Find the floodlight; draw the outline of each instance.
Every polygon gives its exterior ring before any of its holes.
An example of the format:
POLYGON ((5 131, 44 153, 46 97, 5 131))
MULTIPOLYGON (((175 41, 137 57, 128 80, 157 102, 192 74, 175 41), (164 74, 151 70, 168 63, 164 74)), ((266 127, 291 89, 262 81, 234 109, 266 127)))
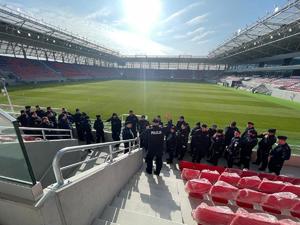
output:
POLYGON ((31 35, 32 34, 28 33, 28 37, 31 37, 31 35))
POLYGON ((16 31, 18 32, 16 33, 21 34, 21 31, 19 30, 16 31))

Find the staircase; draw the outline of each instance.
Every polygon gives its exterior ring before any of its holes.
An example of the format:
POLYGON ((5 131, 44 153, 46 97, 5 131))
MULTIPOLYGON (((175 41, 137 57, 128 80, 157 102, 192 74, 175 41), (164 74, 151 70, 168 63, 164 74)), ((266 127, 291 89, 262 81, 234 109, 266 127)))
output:
POLYGON ((174 166, 164 165, 160 176, 149 175, 144 172, 146 168, 142 168, 141 171, 136 174, 105 209, 101 216, 94 221, 93 225, 131 225, 135 224, 140 225, 175 225, 186 224, 193 225, 197 224, 191 219, 191 206, 184 190, 184 184, 180 177, 180 171, 174 166))

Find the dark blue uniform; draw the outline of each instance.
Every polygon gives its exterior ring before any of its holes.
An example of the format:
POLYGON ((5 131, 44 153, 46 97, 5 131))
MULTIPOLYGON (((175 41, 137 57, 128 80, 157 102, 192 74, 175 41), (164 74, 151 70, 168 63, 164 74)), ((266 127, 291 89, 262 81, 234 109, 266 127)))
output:
MULTIPOLYGON (((123 140, 127 140, 134 139, 135 137, 133 132, 132 129, 131 129, 127 127, 125 127, 122 132, 122 138, 123 140)), ((125 147, 124 153, 125 153, 129 152, 129 143, 127 142, 128 143, 124 143, 124 147, 125 147)))
POLYGON ((195 162, 200 163, 201 159, 207 155, 209 148, 210 141, 209 139, 209 135, 208 131, 205 131, 205 132, 199 129, 195 134, 194 141, 195 150, 193 156, 192 161, 195 162))
POLYGON ((147 142, 148 152, 146 158, 147 167, 146 170, 147 173, 152 174, 153 164, 153 160, 155 157, 156 165, 156 169, 155 174, 159 176, 162 166, 162 159, 164 147, 164 134, 163 129, 158 126, 153 126, 152 128, 147 130, 147 142))
POLYGON ((257 157, 255 164, 259 165, 262 163, 260 170, 264 170, 267 168, 268 164, 268 158, 273 145, 275 144, 277 139, 276 139, 275 135, 259 135, 258 138, 262 138, 259 142, 258 144, 257 157))
MULTIPOLYGON (((112 117, 105 122, 111 122, 111 126, 112 136, 113 141, 119 141, 120 139, 121 129, 122 125, 121 124, 121 120, 117 117, 112 117)), ((117 147, 119 146, 118 144, 117 147)))
POLYGON ((289 160, 291 155, 291 150, 288 144, 286 142, 285 144, 276 146, 271 152, 270 154, 271 156, 269 163, 269 170, 271 173, 273 172, 277 174, 278 175, 280 175, 280 172, 283 166, 285 160, 289 160))
POLYGON ((228 145, 226 149, 227 155, 227 162, 228 168, 232 168, 234 164, 239 164, 240 160, 241 148, 241 138, 239 137, 233 137, 231 140, 230 144, 228 145))
POLYGON ((96 131, 96 143, 100 143, 100 141, 105 142, 104 131, 104 126, 103 121, 99 118, 97 118, 94 123, 93 127, 96 131))

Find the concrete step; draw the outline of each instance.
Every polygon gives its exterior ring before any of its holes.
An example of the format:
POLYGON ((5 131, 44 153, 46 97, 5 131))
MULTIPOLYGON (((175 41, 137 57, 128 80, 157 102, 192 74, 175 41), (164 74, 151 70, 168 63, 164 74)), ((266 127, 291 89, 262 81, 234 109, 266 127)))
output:
POLYGON ((129 199, 132 199, 136 201, 142 201, 146 202, 153 201, 160 202, 160 201, 165 202, 176 203, 177 205, 181 205, 180 204, 178 196, 173 197, 172 195, 157 196, 153 195, 149 195, 137 192, 131 191, 132 192, 123 190, 119 193, 118 197, 129 199))
POLYGON ((113 201, 111 205, 111 206, 136 212, 145 214, 150 216, 154 216, 159 218, 166 219, 172 221, 179 222, 177 223, 182 223, 182 219, 181 210, 180 206, 176 204, 176 202, 165 201, 165 202, 160 200, 158 201, 151 199, 150 198, 145 201, 116 197, 113 201))
POLYGON ((118 225, 120 224, 109 222, 111 221, 108 221, 100 219, 96 219, 93 223, 92 225, 118 225))
POLYGON ((132 224, 143 225, 182 225, 182 223, 179 223, 155 217, 133 212, 128 210, 117 208, 109 206, 104 211, 101 217, 101 219, 109 221, 123 225, 134 225, 132 224))
POLYGON ((144 181, 138 180, 140 181, 134 182, 130 182, 126 185, 125 189, 142 193, 149 194, 149 195, 153 194, 157 192, 161 192, 163 194, 176 195, 174 194, 178 195, 178 191, 177 186, 173 185, 169 185, 169 186, 164 183, 160 184, 151 183, 144 181))
POLYGON ((162 178, 165 182, 171 183, 178 182, 178 181, 182 181, 182 179, 179 179, 175 177, 166 177, 162 175, 163 176, 150 175, 143 171, 144 172, 140 172, 136 174, 135 175, 132 179, 138 179, 136 178, 143 179, 148 179, 151 181, 152 180, 156 181, 157 184, 162 178), (150 177, 152 179, 149 179, 150 177))
POLYGON ((161 177, 156 178, 152 177, 146 177, 144 178, 136 178, 129 181, 128 184, 138 188, 141 186, 147 186, 157 188, 164 190, 169 190, 173 192, 178 192, 178 187, 177 189, 178 183, 177 181, 173 182, 165 179, 161 177))

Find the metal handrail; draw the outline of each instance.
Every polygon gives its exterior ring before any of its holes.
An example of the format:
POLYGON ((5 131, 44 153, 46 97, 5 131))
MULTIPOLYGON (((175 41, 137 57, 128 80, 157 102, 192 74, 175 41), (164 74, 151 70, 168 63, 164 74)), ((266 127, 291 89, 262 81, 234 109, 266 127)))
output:
POLYGON ((110 142, 102 143, 86 145, 76 146, 66 147, 58 151, 55 156, 53 160, 52 165, 57 184, 57 186, 61 186, 64 184, 64 180, 62 172, 63 170, 75 167, 83 164, 84 163, 90 162, 98 159, 100 157, 99 156, 88 159, 78 162, 62 167, 61 168, 60 161, 62 158, 66 153, 83 151, 95 149, 103 147, 109 147, 109 153, 110 163, 112 163, 114 158, 115 157, 113 157, 115 153, 123 152, 124 150, 125 149, 114 151, 113 152, 113 147, 118 144, 127 143, 129 143, 128 154, 130 154, 133 148, 140 148, 140 141, 139 137, 134 139, 125 140, 110 142))
MULTIPOLYGON (((72 129, 61 129, 43 128, 25 127, 20 127, 18 128, 22 131, 41 131, 41 132, 43 138, 43 140, 47 140, 47 137, 56 136, 62 136, 60 137, 67 136, 71 138, 69 139, 73 139, 73 134, 72 129), (66 132, 70 133, 68 135, 64 134, 46 134, 45 131, 54 132, 66 132)), ((30 135, 22 134, 22 138, 24 136, 39 136, 41 135, 36 135, 34 134, 30 135)))

